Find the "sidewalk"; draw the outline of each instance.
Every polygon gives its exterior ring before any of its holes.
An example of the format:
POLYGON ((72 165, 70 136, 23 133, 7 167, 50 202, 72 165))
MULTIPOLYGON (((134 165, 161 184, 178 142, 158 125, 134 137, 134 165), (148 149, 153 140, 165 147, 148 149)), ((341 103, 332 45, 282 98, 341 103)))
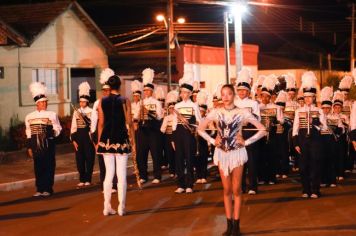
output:
MULTIPOLYGON (((2 156, 0 164, 0 191, 10 191, 27 187, 35 186, 34 171, 33 163, 32 159, 28 158, 25 150, 15 152, 5 153, 5 156, 2 156)), ((62 144, 56 146, 56 163, 55 182, 69 180, 78 179, 78 174, 76 166, 75 155, 74 150, 71 144, 62 144)), ((94 171, 93 175, 99 175, 99 167, 98 163, 97 158, 95 160, 94 171)), ((132 166, 131 159, 129 159, 128 167, 132 166)), ((128 174, 132 174, 130 170, 128 174)))

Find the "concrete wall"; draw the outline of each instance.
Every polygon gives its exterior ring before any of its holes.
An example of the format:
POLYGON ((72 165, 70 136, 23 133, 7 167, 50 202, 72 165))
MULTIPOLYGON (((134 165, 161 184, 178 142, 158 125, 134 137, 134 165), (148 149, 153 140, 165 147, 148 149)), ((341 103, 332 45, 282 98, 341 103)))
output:
POLYGON ((49 105, 48 109, 57 112, 60 116, 69 115, 70 111, 70 101, 71 97, 70 90, 70 68, 95 68, 98 79, 101 69, 108 66, 108 58, 104 47, 70 9, 62 14, 43 31, 35 40, 31 46, 26 48, 10 47, 0 47, 0 65, 5 67, 5 78, 0 80, 0 127, 7 129, 9 126, 10 118, 18 116, 19 120, 24 120, 25 115, 36 108, 27 86, 32 82, 32 69, 41 68, 56 68, 58 71, 58 94, 49 96, 49 105))

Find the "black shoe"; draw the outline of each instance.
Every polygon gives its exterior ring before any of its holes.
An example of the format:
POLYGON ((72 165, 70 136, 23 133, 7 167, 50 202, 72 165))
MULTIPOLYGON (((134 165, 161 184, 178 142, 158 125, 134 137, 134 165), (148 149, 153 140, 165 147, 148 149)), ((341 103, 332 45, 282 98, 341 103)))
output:
POLYGON ((226 231, 221 235, 224 236, 230 236, 232 232, 233 224, 233 223, 232 219, 227 219, 227 227, 226 231))
POLYGON ((239 220, 235 220, 234 218, 233 223, 232 234, 230 235, 235 236, 241 236, 240 229, 239 220))

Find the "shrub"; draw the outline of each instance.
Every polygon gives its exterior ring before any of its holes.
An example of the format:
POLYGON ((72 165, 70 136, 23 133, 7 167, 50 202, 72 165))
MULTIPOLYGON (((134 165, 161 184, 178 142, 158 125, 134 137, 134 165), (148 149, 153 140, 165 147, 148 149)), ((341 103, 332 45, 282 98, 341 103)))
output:
POLYGON ((64 117, 60 117, 59 120, 62 127, 62 131, 60 135, 57 139, 57 143, 69 143, 70 141, 70 133, 72 118, 71 116, 66 116, 64 117))

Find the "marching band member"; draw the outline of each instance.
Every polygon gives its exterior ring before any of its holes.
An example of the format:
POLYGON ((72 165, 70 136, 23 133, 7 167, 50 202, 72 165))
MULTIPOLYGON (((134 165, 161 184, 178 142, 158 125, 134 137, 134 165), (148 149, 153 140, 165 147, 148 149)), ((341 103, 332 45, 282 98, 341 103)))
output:
POLYGON ((161 103, 162 111, 161 117, 163 117, 165 113, 165 96, 164 91, 162 86, 157 86, 157 87, 154 92, 155 98, 161 103))
POLYGON ((154 72, 151 68, 146 68, 142 73, 144 98, 141 103, 140 110, 140 120, 138 132, 137 149, 137 159, 140 177, 140 182, 143 183, 147 182, 148 178, 147 168, 148 154, 151 153, 153 164, 153 172, 154 178, 152 183, 156 184, 160 183, 161 179, 161 168, 160 163, 162 156, 162 146, 160 129, 162 116, 163 115, 161 102, 156 99, 152 96, 154 88, 153 81, 154 76, 154 72))
MULTIPOLYGON (((298 91, 297 91, 295 78, 293 74, 289 73, 288 72, 285 76, 286 84, 286 92, 288 93, 288 97, 284 111, 284 118, 288 123, 293 124, 296 109, 300 106, 297 100, 297 95, 298 91)), ((292 126, 287 130, 288 134, 288 151, 292 161, 293 161, 293 170, 297 170, 298 164, 298 155, 295 151, 292 140, 292 126)))
POLYGON ((320 197, 320 183, 321 179, 320 160, 321 158, 320 153, 321 147, 320 130, 323 123, 323 115, 320 109, 313 104, 316 91, 316 83, 317 79, 312 71, 307 71, 302 76, 302 84, 301 88, 303 92, 304 100, 304 106, 297 109, 293 125, 293 140, 296 150, 300 155, 300 163, 299 161, 302 186, 302 197, 305 198, 311 197, 312 198, 316 198, 320 197))
MULTIPOLYGON (((353 103, 351 114, 350 117, 350 128, 351 132, 350 133, 350 138, 355 152, 356 150, 356 102, 353 103)), ((355 78, 355 82, 356 84, 356 80, 355 78)))
POLYGON ((289 73, 285 75, 284 75, 286 82, 286 91, 288 94, 288 99, 286 105, 286 107, 292 107, 296 109, 298 106, 298 104, 296 100, 297 96, 296 97, 297 93, 296 84, 294 75, 290 73, 289 73))
POLYGON ((62 128, 59 122, 57 114, 54 112, 47 110, 48 100, 46 93, 46 88, 41 82, 32 82, 29 88, 36 105, 36 110, 30 113, 25 117, 25 121, 27 142, 27 150, 30 157, 33 158, 34 163, 35 181, 37 192, 32 196, 37 197, 42 196, 47 197, 53 194, 53 189, 55 169, 56 164, 55 159, 55 139, 61 132, 62 128))
POLYGON ((197 95, 200 91, 200 83, 199 81, 195 81, 194 80, 193 85, 192 100, 195 104, 197 101, 197 95))
POLYGON ((266 77, 265 75, 259 75, 257 81, 255 91, 255 95, 251 98, 253 99, 257 101, 257 102, 261 102, 261 96, 262 86, 264 81, 266 77))
MULTIPOLYGON (((354 161, 355 163, 356 159, 356 101, 354 101, 352 105, 352 108, 350 116, 350 138, 352 147, 351 148, 351 154, 354 161)), ((354 69, 352 73, 353 75, 355 86, 356 84, 356 70, 354 69)))
MULTIPOLYGON (((160 102, 161 102, 162 112, 161 117, 163 118, 167 112, 165 108, 165 96, 164 91, 162 86, 157 86, 154 93, 155 94, 155 98, 160 102)), ((161 149, 160 153, 162 153, 161 155, 160 166, 162 170, 163 170, 167 169, 168 165, 168 158, 166 155, 164 147, 164 136, 161 132, 160 134, 161 140, 160 145, 159 145, 161 149)))
POLYGON ((89 106, 90 96, 90 86, 88 82, 84 82, 79 85, 79 104, 80 108, 75 110, 73 114, 71 126, 71 140, 75 149, 76 162, 77 168, 79 175, 79 183, 76 185, 79 187, 87 186, 91 185, 92 176, 95 158, 95 148, 92 139, 90 131, 91 127, 91 116, 92 110, 89 106))
POLYGON ((119 77, 115 75, 112 75, 107 82, 110 87, 111 91, 110 95, 101 99, 98 108, 98 136, 97 153, 102 154, 104 159, 106 170, 106 174, 104 182, 104 208, 103 213, 105 216, 115 214, 117 212, 111 208, 111 200, 113 180, 116 171, 117 178, 118 200, 118 213, 121 217, 125 214, 126 196, 127 183, 126 178, 128 154, 135 148, 134 143, 131 144, 129 137, 134 138, 131 114, 131 105, 129 100, 121 96, 119 93, 121 82, 119 77))
MULTIPOLYGON (((101 92, 102 90, 102 97, 105 97, 110 95, 110 87, 107 83, 108 79, 112 76, 114 75, 114 71, 109 68, 107 68, 102 71, 100 75, 99 82, 100 83, 102 87, 101 92)), ((97 135, 98 113, 98 106, 101 99, 98 99, 94 102, 91 115, 91 129, 92 139, 96 144, 97 142, 97 135)), ((97 154, 99 167, 100 175, 101 188, 104 189, 104 183, 106 172, 105 165, 103 157, 103 155, 99 154, 97 154)), ((112 188, 112 192, 116 192, 117 184, 117 180, 116 173, 115 175, 112 188)))
MULTIPOLYGON (((249 98, 250 93, 251 89, 252 76, 250 70, 245 67, 239 72, 238 77, 236 81, 236 85, 237 95, 234 102, 236 106, 240 109, 246 110, 254 115, 259 122, 260 120, 260 111, 259 106, 257 101, 249 98)), ((246 175, 248 175, 247 178, 249 179, 248 194, 252 195, 257 194, 258 163, 260 144, 259 142, 255 142, 247 147, 246 148, 248 155, 248 160, 244 167, 243 177, 242 182, 242 188, 245 193, 246 190, 246 175)), ((246 140, 251 137, 257 133, 256 127, 249 123, 242 125, 242 137, 246 140)))
MULTIPOLYGON (((207 169, 208 161, 209 147, 207 141, 201 137, 196 132, 196 155, 195 160, 196 176, 197 180, 196 183, 199 184, 203 184, 207 183, 207 169)), ((197 103, 199 107, 200 113, 202 120, 205 119, 207 112, 207 102, 208 94, 204 91, 199 91, 196 97, 197 103)), ((209 132, 211 135, 211 130, 209 132)))
POLYGON ((176 112, 178 120, 177 128, 175 133, 176 161, 176 171, 178 183, 178 187, 174 192, 179 194, 184 192, 189 193, 193 193, 193 185, 194 181, 193 172, 195 145, 194 131, 191 124, 195 124, 200 122, 201 118, 199 109, 197 104, 193 102, 190 98, 193 88, 192 84, 193 82, 193 71, 185 71, 183 78, 179 80, 180 90, 180 96, 182 101, 176 104, 174 108, 176 112), (186 174, 184 173, 186 168, 186 174))
MULTIPOLYGON (((133 122, 135 132, 135 136, 136 136, 138 127, 139 115, 141 102, 142 88, 142 84, 140 81, 136 80, 134 80, 131 84, 132 97, 133 101, 131 103, 131 107, 133 122)), ((137 137, 136 138, 137 140, 137 137)))
POLYGON ((297 98, 297 102, 299 106, 298 106, 299 108, 304 106, 305 102, 304 104, 304 99, 303 90, 301 89, 298 90, 297 98))
MULTIPOLYGON (((336 145, 338 157, 336 164, 336 175, 338 180, 340 181, 344 180, 345 174, 346 164, 348 152, 347 151, 348 145, 347 136, 347 132, 343 133, 342 133, 338 139, 337 145, 336 145)), ((340 91, 335 91, 333 98, 333 108, 332 106, 333 111, 332 111, 334 115, 341 119, 345 132, 349 129, 349 121, 348 117, 344 114, 342 113, 344 98, 344 93, 340 91)))
MULTIPOLYGON (((288 117, 284 117, 284 121, 283 124, 279 123, 277 123, 276 132, 276 143, 278 144, 278 148, 276 148, 277 162, 277 173, 276 177, 282 177, 282 179, 286 179, 288 177, 289 169, 289 146, 288 139, 289 131, 292 127, 292 121, 288 117)), ((288 95, 287 92, 283 91, 280 91, 275 101, 275 104, 280 108, 282 113, 285 114, 286 104, 288 99, 288 95)))
POLYGON ((277 147, 276 138, 276 127, 277 123, 284 124, 283 115, 279 107, 271 102, 271 97, 278 81, 277 77, 273 74, 266 77, 263 83, 261 93, 261 102, 259 105, 260 108, 261 122, 266 128, 267 132, 267 136, 263 138, 262 143, 260 160, 259 175, 259 180, 260 184, 268 183, 268 184, 272 185, 276 183, 276 170, 278 161, 276 158, 276 151, 277 147))
POLYGON ((166 156, 168 160, 169 170, 170 177, 173 178, 174 177, 176 172, 175 169, 175 149, 174 136, 173 134, 177 127, 177 119, 176 115, 174 111, 174 107, 177 102, 179 95, 177 91, 173 90, 167 94, 166 99, 167 114, 164 118, 160 130, 164 135, 164 151, 166 156))
POLYGON ((321 134, 322 150, 321 148, 322 156, 322 161, 321 166, 322 170, 321 183, 321 187, 325 187, 329 186, 332 187, 336 187, 336 164, 339 158, 337 151, 338 139, 340 135, 343 131, 343 126, 341 120, 338 115, 331 113, 333 91, 331 87, 325 87, 320 91, 321 102, 321 106, 324 116, 326 126, 321 129, 321 134))
MULTIPOLYGON (((341 112, 344 116, 346 120, 350 120, 350 115, 352 107, 353 101, 354 100, 349 99, 349 94, 350 90, 353 80, 351 76, 345 75, 342 79, 339 84, 339 90, 343 93, 344 97, 344 99, 341 112)), ((352 145, 349 141, 349 132, 350 130, 348 124, 347 125, 346 130, 346 134, 343 136, 346 137, 345 144, 346 145, 345 150, 344 163, 345 173, 350 173, 353 169, 354 161, 354 157, 355 153, 352 149, 352 145)), ((346 122, 344 125, 346 126, 346 122)))
POLYGON ((248 156, 245 146, 246 147, 260 139, 265 133, 263 125, 249 112, 245 110, 237 108, 234 104, 235 94, 235 88, 231 85, 224 85, 221 90, 222 100, 224 104, 222 108, 218 108, 211 111, 199 126, 198 131, 201 136, 216 147, 214 154, 214 164, 218 165, 222 183, 224 189, 223 193, 225 210, 227 221, 227 229, 223 235, 240 235, 240 228, 239 224, 240 220, 240 216, 241 200, 242 196, 241 191, 241 181, 243 169, 243 165, 247 162, 248 156), (243 139, 241 135, 242 126, 247 123, 251 123, 260 130, 254 135, 246 140, 243 139), (211 121, 215 122, 218 128, 218 135, 216 139, 209 136, 205 130, 211 121), (234 198, 234 207, 232 200, 232 195, 234 198))

